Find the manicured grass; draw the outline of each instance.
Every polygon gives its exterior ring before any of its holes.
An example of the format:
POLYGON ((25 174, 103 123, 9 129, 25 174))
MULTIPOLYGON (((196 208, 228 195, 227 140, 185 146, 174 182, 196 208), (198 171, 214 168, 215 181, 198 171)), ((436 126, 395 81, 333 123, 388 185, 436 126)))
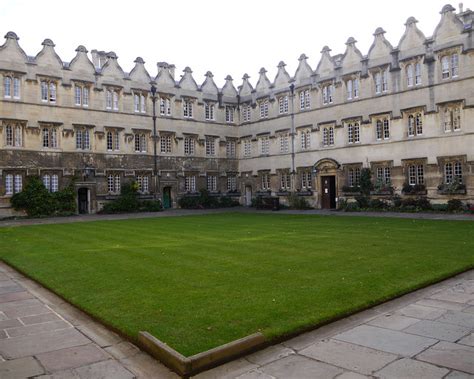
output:
POLYGON ((139 330, 146 330, 185 355, 191 355, 258 331, 271 338, 298 331, 406 292, 474 266, 474 222, 348 217, 302 216, 298 215, 229 213, 212 215, 0 228, 0 258, 34 278, 81 308, 135 339, 139 330))

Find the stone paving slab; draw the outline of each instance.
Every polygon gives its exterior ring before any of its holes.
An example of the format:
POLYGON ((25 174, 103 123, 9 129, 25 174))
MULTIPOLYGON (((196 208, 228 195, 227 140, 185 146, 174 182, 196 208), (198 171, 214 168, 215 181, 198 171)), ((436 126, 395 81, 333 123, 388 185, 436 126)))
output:
POLYGON ((445 324, 440 322, 427 320, 422 320, 417 323, 408 327, 403 331, 405 332, 418 335, 437 339, 452 342, 454 342, 465 336, 469 334, 472 329, 465 327, 457 325, 449 324, 445 324))
POLYGON ((449 369, 439 367, 423 362, 407 358, 398 360, 390 364, 386 367, 376 373, 376 377, 383 379, 414 378, 425 379, 431 379, 442 378, 449 373, 449 369))
POLYGON ((394 314, 387 314, 376 318, 368 323, 370 325, 395 330, 402 330, 414 324, 418 323, 421 319, 394 314))
POLYGON ((439 366, 443 366, 465 372, 472 374, 474 374, 474 347, 447 342, 439 342, 439 343, 423 352, 416 358, 419 360, 432 363, 439 366))
POLYGON ((5 379, 12 379, 27 378, 43 374, 44 370, 38 362, 32 357, 26 357, 22 358, 0 362, 0 378, 5 379))

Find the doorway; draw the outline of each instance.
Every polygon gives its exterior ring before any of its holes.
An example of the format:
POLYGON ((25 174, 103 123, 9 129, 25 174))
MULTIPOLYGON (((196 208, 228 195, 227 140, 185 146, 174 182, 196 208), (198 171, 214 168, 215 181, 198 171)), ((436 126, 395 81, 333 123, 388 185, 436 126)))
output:
POLYGON ((321 209, 332 209, 336 208, 336 195, 335 180, 335 176, 322 176, 321 179, 321 209))
POLYGON ((87 188, 79 188, 78 191, 78 208, 79 214, 88 214, 89 212, 89 189, 87 188))
POLYGON ((164 187, 163 190, 163 207, 164 209, 168 209, 172 207, 171 188, 172 187, 164 187))
POLYGON ((246 186, 245 189, 245 205, 249 207, 252 205, 252 187, 250 186, 246 186))

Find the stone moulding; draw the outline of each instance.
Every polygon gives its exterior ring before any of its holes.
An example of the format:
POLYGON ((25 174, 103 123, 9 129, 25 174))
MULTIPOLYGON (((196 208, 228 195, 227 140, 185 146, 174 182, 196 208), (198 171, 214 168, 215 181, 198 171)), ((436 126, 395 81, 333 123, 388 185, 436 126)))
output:
POLYGON ((184 356, 146 331, 140 331, 138 337, 138 343, 140 347, 169 368, 183 377, 188 377, 254 351, 264 346, 266 342, 266 338, 259 332, 228 343, 198 354, 188 357, 184 356))

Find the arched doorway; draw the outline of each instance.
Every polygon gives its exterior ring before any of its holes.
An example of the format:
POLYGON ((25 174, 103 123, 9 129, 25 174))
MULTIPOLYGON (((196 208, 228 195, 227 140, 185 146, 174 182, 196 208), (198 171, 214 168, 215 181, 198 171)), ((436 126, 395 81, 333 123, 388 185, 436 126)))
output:
POLYGON ((333 209, 337 207, 337 199, 336 195, 337 191, 337 175, 340 164, 332 158, 325 158, 320 160, 314 165, 313 170, 316 174, 318 178, 316 185, 318 186, 319 198, 319 204, 322 209, 333 209))
POLYGON ((90 203, 89 194, 89 189, 84 187, 78 189, 78 210, 79 214, 88 214, 89 212, 89 201, 90 203))
POLYGON ((252 187, 250 185, 246 185, 248 186, 245 186, 245 205, 247 206, 251 206, 252 202, 252 187))
POLYGON ((168 209, 172 207, 172 200, 171 191, 171 187, 168 186, 163 188, 163 208, 168 209))

